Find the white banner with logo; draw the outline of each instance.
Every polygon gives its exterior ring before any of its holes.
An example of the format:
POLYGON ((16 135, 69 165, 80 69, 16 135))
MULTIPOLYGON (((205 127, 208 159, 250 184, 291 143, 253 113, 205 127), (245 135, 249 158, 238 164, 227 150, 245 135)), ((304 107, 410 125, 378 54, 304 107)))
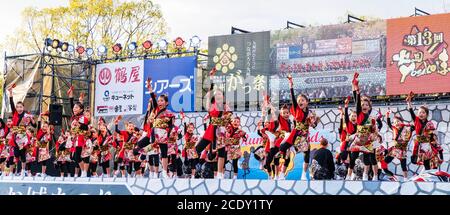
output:
POLYGON ((144 70, 144 61, 121 62, 104 64, 97 65, 96 69, 95 108, 94 112, 95 116, 106 116, 125 115, 142 114, 143 100, 144 70))

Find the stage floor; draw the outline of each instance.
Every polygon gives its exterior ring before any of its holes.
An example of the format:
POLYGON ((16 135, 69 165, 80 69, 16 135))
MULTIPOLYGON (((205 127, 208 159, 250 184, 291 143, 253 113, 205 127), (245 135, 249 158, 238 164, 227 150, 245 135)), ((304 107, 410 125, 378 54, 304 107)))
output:
POLYGON ((0 195, 22 194, 37 195, 54 194, 77 195, 81 194, 96 195, 103 195, 107 194, 116 195, 450 195, 450 182, 400 182, 378 181, 374 182, 370 181, 344 181, 340 180, 328 181, 304 181, 286 180, 280 181, 266 180, 220 179, 159 179, 137 178, 74 178, 68 177, 64 178, 56 177, 32 177, 2 176, 0 179, 0 195))

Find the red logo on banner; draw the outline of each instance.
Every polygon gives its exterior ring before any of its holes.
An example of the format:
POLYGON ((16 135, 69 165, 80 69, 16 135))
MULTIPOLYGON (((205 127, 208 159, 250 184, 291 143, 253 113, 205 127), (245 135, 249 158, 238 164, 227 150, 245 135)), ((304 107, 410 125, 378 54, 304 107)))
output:
POLYGON ((105 85, 109 84, 109 83, 111 80, 112 76, 111 72, 108 68, 104 68, 100 71, 99 76, 99 80, 100 84, 105 85))

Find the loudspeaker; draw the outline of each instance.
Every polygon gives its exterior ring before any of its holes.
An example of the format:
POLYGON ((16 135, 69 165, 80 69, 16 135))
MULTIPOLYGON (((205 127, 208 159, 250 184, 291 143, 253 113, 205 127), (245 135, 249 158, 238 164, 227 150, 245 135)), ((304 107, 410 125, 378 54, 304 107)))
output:
POLYGON ((57 125, 61 126, 62 124, 62 112, 63 106, 59 104, 50 104, 49 111, 49 124, 52 125, 57 125))

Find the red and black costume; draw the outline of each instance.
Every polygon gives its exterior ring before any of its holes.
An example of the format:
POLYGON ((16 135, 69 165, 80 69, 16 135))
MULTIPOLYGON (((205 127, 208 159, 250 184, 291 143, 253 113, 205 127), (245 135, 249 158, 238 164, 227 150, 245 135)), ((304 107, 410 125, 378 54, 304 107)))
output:
POLYGON ((10 129, 2 119, 0 117, 0 164, 2 164, 8 159, 10 152, 10 148, 8 143, 7 142, 7 137, 9 133, 10 129))
MULTIPOLYGON (((86 140, 85 138, 85 134, 88 129, 89 120, 85 117, 83 112, 76 114, 72 112, 72 116, 70 120, 71 124, 71 133, 75 135, 74 137, 72 149, 73 156, 73 160, 77 163, 79 163, 83 160, 81 158, 82 150, 85 145, 86 140), (78 126, 75 125, 78 124, 78 126)), ((74 106, 75 106, 73 98, 69 98, 71 107, 72 111, 74 106)))
POLYGON ((420 120, 420 118, 416 116, 412 108, 409 108, 409 111, 414 122, 416 137, 414 141, 413 154, 411 158, 412 162, 419 165, 424 165, 426 170, 435 169, 439 167, 443 160, 443 150, 437 140, 436 134, 434 133, 436 129, 435 125, 430 121, 426 120, 420 120))
MULTIPOLYGON (((226 105, 224 104, 220 104, 216 102, 215 96, 211 96, 210 105, 208 112, 209 123, 202 138, 196 147, 197 154, 201 154, 206 147, 211 144, 213 146, 209 148, 211 156, 212 157, 214 153, 213 150, 219 149, 218 152, 219 156, 226 159, 226 154, 223 142, 224 137, 226 132, 225 128, 230 122, 231 118, 231 114, 225 109, 226 105)), ((211 84, 210 93, 214 88, 214 84, 211 84)))
POLYGON ((121 140, 118 147, 119 149, 119 153, 115 156, 117 157, 116 161, 120 166, 120 170, 125 170, 125 164, 127 167, 127 171, 128 169, 129 174, 131 174, 133 160, 134 158, 133 150, 137 142, 137 138, 133 136, 133 132, 119 130, 117 123, 115 126, 115 132, 119 134, 121 136, 121 140))
MULTIPOLYGON (((312 116, 310 116, 310 112, 308 106, 304 110, 299 107, 296 99, 293 88, 290 88, 291 94, 292 105, 290 111, 294 118, 294 128, 287 139, 285 143, 280 146, 280 153, 286 156, 286 152, 290 147, 294 145, 297 151, 304 152, 304 162, 309 164, 310 156, 310 150, 309 137, 308 139, 309 133, 309 126, 315 127, 316 125, 312 120, 312 116)), ((286 168, 289 164, 290 160, 286 160, 285 164, 286 168)))
POLYGON ((153 91, 151 94, 152 102, 153 107, 155 107, 154 114, 152 117, 154 120, 151 133, 153 142, 159 145, 161 156, 161 158, 168 158, 168 142, 169 136, 174 126, 174 119, 175 117, 173 113, 167 109, 167 107, 160 109, 157 104, 156 95, 153 91))
MULTIPOLYGON (((26 113, 26 111, 21 112, 23 113, 18 113, 18 112, 15 107, 15 103, 14 102, 13 97, 10 97, 10 105, 12 112, 13 117, 12 120, 12 131, 13 131, 11 139, 9 141, 10 147, 11 145, 14 149, 14 156, 16 159, 20 159, 21 162, 24 163, 26 162, 26 147, 30 144, 25 142, 27 142, 27 138, 25 134, 27 125, 23 122, 23 119, 26 113)), ((31 127, 37 127, 35 123, 31 122, 31 127)))
POLYGON ((233 170, 236 175, 238 172, 238 160, 242 155, 241 149, 240 144, 241 146, 241 140, 245 142, 247 141, 246 132, 245 132, 239 128, 236 128, 231 125, 227 126, 227 131, 225 141, 226 149, 228 160, 232 161, 233 170))
POLYGON ((199 156, 196 151, 195 149, 196 145, 199 140, 198 136, 191 133, 187 132, 188 124, 184 123, 184 138, 183 136, 184 143, 184 147, 182 152, 182 156, 184 159, 184 163, 185 165, 190 167, 192 169, 190 170, 196 169, 196 165, 198 164, 199 160, 199 156))
POLYGON ((110 131, 106 131, 106 133, 102 135, 102 132, 99 132, 97 137, 97 141, 99 148, 99 163, 102 168, 104 176, 105 175, 107 174, 107 170, 110 166, 111 154, 109 150, 110 150, 110 145, 114 144, 113 143, 113 136, 108 132, 110 131))
MULTIPOLYGON (((412 133, 415 129, 415 127, 410 125, 406 125, 402 123, 399 127, 393 126, 391 122, 391 120, 388 116, 387 120, 387 124, 390 129, 392 129, 393 133, 393 146, 388 149, 388 154, 385 158, 384 161, 388 164, 389 163, 395 158, 399 159, 401 165, 402 171, 407 171, 406 159, 407 157, 407 147, 412 135, 412 133)), ((382 169, 387 169, 387 165, 386 166, 382 169)))
POLYGON ((45 133, 41 128, 41 123, 39 120, 38 125, 39 130, 36 135, 36 138, 38 142, 37 146, 38 148, 38 158, 37 160, 40 166, 47 166, 47 167, 51 164, 50 161, 50 155, 49 148, 52 143, 53 145, 53 136, 49 131, 45 131, 45 133))

